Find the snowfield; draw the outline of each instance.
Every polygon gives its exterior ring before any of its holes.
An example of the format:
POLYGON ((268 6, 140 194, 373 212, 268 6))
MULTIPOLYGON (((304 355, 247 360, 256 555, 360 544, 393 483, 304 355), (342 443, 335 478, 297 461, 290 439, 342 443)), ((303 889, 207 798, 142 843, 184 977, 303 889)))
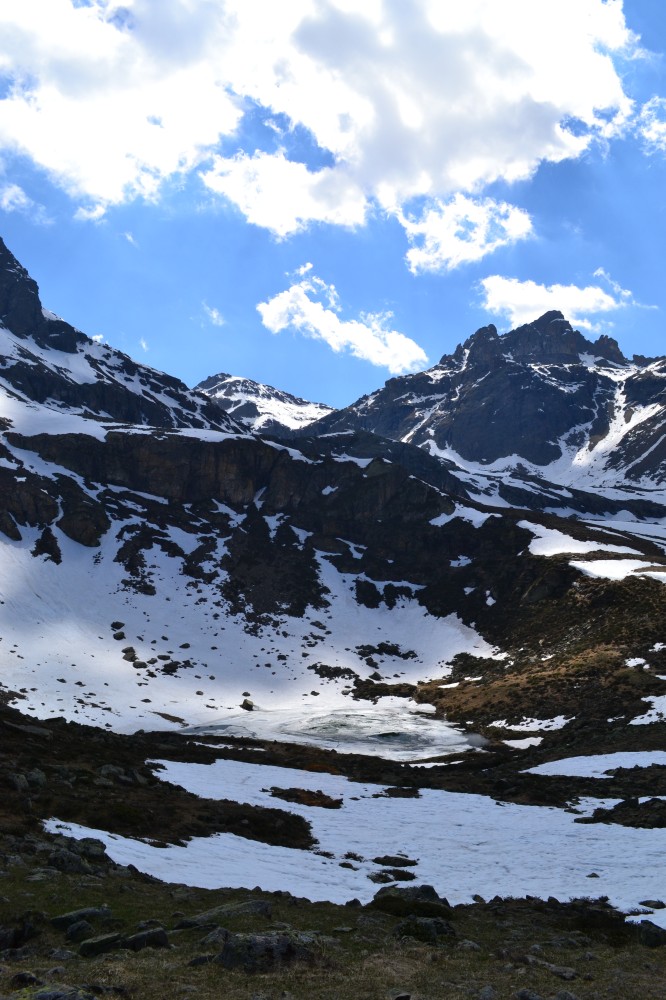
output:
MULTIPOLYGON (((161 777, 199 795, 267 806, 284 805, 269 793, 270 787, 317 789, 344 801, 340 809, 313 808, 289 803, 288 809, 309 819, 320 850, 334 856, 268 845, 225 834, 193 840, 185 847, 159 848, 101 831, 51 820, 47 828, 77 837, 93 836, 103 840, 112 859, 166 880, 204 887, 259 887, 265 891, 285 890, 310 899, 343 903, 352 898, 368 903, 378 888, 367 876, 381 868, 372 858, 401 853, 418 863, 412 868, 418 884, 431 884, 452 903, 470 902, 474 894, 568 898, 607 895, 611 903, 624 911, 633 911, 644 898, 666 898, 666 871, 663 865, 664 831, 599 824, 575 824, 575 814, 562 809, 499 803, 483 796, 425 789, 417 800, 384 797, 381 785, 355 783, 338 776, 219 759, 213 766, 162 761, 161 777), (353 868, 339 867, 349 851, 364 860, 352 860, 353 868)), ((587 799, 578 808, 587 813, 614 800, 587 799)), ((666 909, 649 918, 666 927, 666 909)))
MULTIPOLYGON (((118 545, 112 529, 96 550, 75 543, 53 527, 62 555, 61 565, 30 555, 40 531, 24 528, 21 543, 0 536, 0 659, 4 686, 25 696, 17 705, 24 712, 39 718, 56 717, 126 731, 234 722, 245 696, 256 705, 253 720, 278 710, 292 713, 293 718, 353 709, 349 678, 323 678, 307 667, 319 663, 353 670, 363 678, 373 672, 356 648, 372 642, 391 641, 413 657, 383 656, 381 670, 389 677, 410 683, 448 675, 450 658, 462 651, 482 656, 496 656, 498 651, 454 615, 439 619, 429 615, 415 599, 401 598, 394 608, 368 608, 355 602, 355 576, 338 572, 323 555, 318 558, 320 576, 329 593, 330 606, 316 611, 310 607, 302 619, 279 615, 271 626, 248 627, 247 619, 212 601, 202 603, 177 561, 158 548, 150 550, 151 568, 157 592, 153 597, 124 588, 125 568, 114 560, 118 545), (191 663, 172 674, 162 672, 162 663, 170 658, 191 663), (144 668, 138 669, 122 653, 131 645, 144 668), (123 639, 114 640, 113 621, 122 623, 123 639), (146 661, 162 657, 152 668, 146 661)), ((168 538, 186 551, 197 545, 197 536, 171 527, 168 538)), ((467 742, 450 726, 445 737, 434 739, 437 748, 450 739, 456 750, 467 742)), ((394 730, 399 714, 409 726, 414 723, 406 706, 391 721, 394 730)), ((225 544, 219 541, 218 558, 225 544)))
POLYGON ((573 757, 547 762, 529 769, 525 773, 548 775, 560 775, 584 777, 607 778, 612 776, 608 772, 618 768, 648 767, 653 764, 666 765, 666 751, 625 751, 605 754, 573 757))

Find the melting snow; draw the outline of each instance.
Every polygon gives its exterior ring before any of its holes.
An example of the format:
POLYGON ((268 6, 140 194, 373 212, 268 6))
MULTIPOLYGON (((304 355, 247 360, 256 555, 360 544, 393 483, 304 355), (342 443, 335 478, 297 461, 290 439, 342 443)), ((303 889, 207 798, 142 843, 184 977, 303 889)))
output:
POLYGON ((610 778, 608 771, 619 768, 648 767, 653 764, 666 765, 666 751, 639 751, 635 752, 623 751, 604 754, 594 754, 587 756, 572 757, 564 759, 547 762, 528 769, 525 773, 548 775, 559 775, 580 777, 610 778))
MULTIPOLYGON (((453 903, 470 902, 474 894, 570 898, 590 895, 589 875, 595 871, 594 894, 607 894, 611 903, 625 910, 636 908, 641 899, 666 896, 662 831, 601 824, 575 824, 573 814, 562 809, 499 803, 483 796, 424 789, 417 800, 385 797, 381 785, 354 783, 340 776, 222 760, 208 766, 165 761, 161 776, 197 794, 274 807, 281 804, 265 790, 272 786, 317 789, 344 801, 340 810, 318 809, 289 803, 289 809, 310 821, 320 849, 333 857, 255 842, 227 834, 192 840, 186 847, 153 848, 149 844, 51 819, 47 829, 64 831, 78 837, 93 836, 103 840, 112 858, 164 879, 204 887, 260 887, 266 891, 288 890, 307 898, 341 903, 355 897, 367 903, 378 888, 367 877, 379 868, 368 859, 353 863, 355 868, 340 868, 346 853, 352 851, 364 859, 404 852, 419 861, 414 871, 420 883, 430 883, 453 903)), ((650 918, 666 925, 666 910, 650 918)), ((583 806, 593 808, 600 800, 591 800, 583 806)))

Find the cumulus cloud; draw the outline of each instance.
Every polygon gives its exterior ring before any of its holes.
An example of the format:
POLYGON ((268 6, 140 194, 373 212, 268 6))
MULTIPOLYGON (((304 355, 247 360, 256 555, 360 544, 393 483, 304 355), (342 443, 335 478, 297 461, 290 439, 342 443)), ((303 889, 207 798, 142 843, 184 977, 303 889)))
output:
POLYGON ((419 345, 403 334, 388 328, 392 317, 390 313, 373 314, 365 313, 358 319, 344 320, 340 318, 341 307, 336 289, 310 273, 308 277, 292 284, 289 288, 257 306, 264 326, 274 334, 292 328, 310 338, 323 341, 337 353, 347 351, 354 356, 386 369, 393 375, 419 369, 427 362, 427 357, 419 345))
POLYGON ((497 275, 489 276, 480 282, 483 293, 483 305, 490 313, 506 317, 512 328, 530 322, 547 311, 560 310, 574 326, 593 331, 599 327, 592 318, 632 305, 638 306, 629 290, 624 289, 600 267, 592 275, 602 280, 608 289, 596 283, 584 286, 555 284, 547 286, 530 280, 522 281, 497 275))
POLYGON ((221 327, 221 326, 225 325, 225 320, 219 309, 213 306, 209 306, 205 301, 202 303, 204 312, 211 323, 215 326, 221 327))
POLYGON ((249 222, 270 230, 280 239, 301 229, 309 222, 324 222, 349 226, 364 223, 367 201, 359 187, 342 172, 331 168, 311 172, 305 164, 288 160, 282 152, 274 155, 259 152, 250 157, 242 153, 231 158, 215 157, 211 168, 200 175, 210 189, 224 195, 238 207, 249 222))
POLYGON ((526 212, 510 204, 489 199, 473 199, 457 193, 448 203, 438 200, 424 209, 420 217, 416 219, 401 213, 399 217, 411 245, 406 256, 410 270, 414 273, 454 268, 461 264, 478 260, 500 247, 513 243, 530 235, 532 231, 531 219, 526 212))
POLYGON ((31 199, 19 185, 12 183, 0 184, 0 210, 11 213, 16 212, 26 215, 34 222, 41 225, 48 225, 53 221, 49 216, 45 207, 31 199))
POLYGON ((0 7, 0 70, 11 87, 0 103, 0 148, 27 155, 84 205, 83 214, 136 197, 157 198, 164 179, 197 170, 209 188, 233 202, 249 220, 284 237, 313 221, 354 227, 365 220, 371 203, 396 214, 414 197, 434 198, 431 212, 457 192, 478 195, 489 182, 529 177, 540 164, 579 156, 596 138, 613 136, 625 129, 632 110, 614 60, 637 46, 624 21, 621 3, 594 0, 466 0, 465 5, 426 0, 386 3, 355 0, 207 0, 126 0, 121 8, 109 0, 25 0, 0 7), (260 106, 287 125, 278 129, 284 148, 244 146, 238 129, 248 108, 260 106), (330 164, 305 163, 290 144, 296 126, 306 130, 330 164))
POLYGON ((0 69, 11 87, 0 103, 0 147, 27 155, 70 194, 102 205, 118 203, 139 195, 155 197, 162 179, 192 168, 221 135, 232 132, 242 113, 214 69, 219 39, 225 23, 224 8, 218 3, 203 3, 194 18, 187 0, 165 0, 156 6, 151 0, 128 0, 123 10, 104 0, 76 6, 69 0, 21 0, 20 4, 0 7, 0 69))

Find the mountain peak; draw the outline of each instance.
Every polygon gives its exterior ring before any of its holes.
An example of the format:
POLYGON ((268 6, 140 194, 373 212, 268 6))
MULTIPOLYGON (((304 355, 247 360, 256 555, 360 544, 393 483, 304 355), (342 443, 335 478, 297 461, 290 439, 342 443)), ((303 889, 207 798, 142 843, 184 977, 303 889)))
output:
POLYGON ((68 324, 57 318, 50 318, 45 315, 40 299, 38 285, 7 247, 0 237, 0 322, 22 340, 30 337, 41 346, 49 347, 69 353, 74 353, 78 342, 87 339, 68 324))
POLYGON ((298 430, 331 413, 332 409, 324 404, 308 401, 272 386, 222 372, 212 376, 199 383, 195 388, 215 400, 216 404, 243 425, 256 432, 276 434, 298 430))
MULTIPOLYGON (((501 359, 547 363, 569 363, 579 360, 582 355, 591 355, 619 364, 626 364, 627 360, 614 339, 604 333, 594 343, 576 331, 560 310, 549 310, 531 323, 524 324, 505 334, 499 335, 493 323, 482 327, 455 350, 454 358, 461 362, 466 350, 468 364, 487 366, 495 364, 501 359)), ((439 363, 446 364, 450 359, 446 355, 439 363)))

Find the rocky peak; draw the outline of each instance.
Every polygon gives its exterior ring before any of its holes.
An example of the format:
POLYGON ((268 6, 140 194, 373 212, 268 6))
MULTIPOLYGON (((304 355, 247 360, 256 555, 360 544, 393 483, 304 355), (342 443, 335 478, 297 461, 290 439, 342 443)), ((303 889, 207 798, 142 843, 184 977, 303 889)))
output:
POLYGON ((579 332, 574 330, 561 312, 553 310, 546 313, 531 323, 523 325, 505 335, 503 344, 505 353, 511 354, 514 360, 534 361, 548 363, 566 363, 577 359, 581 353, 591 353, 591 345, 579 332))
MULTIPOLYGON (((602 335, 594 342, 587 340, 579 331, 575 330, 560 311, 551 310, 532 322, 521 326, 503 335, 499 335, 495 326, 490 324, 479 329, 458 348, 452 357, 461 364, 467 351, 467 364, 476 366, 495 367, 506 359, 522 362, 553 363, 570 363, 578 361, 581 355, 588 354, 619 364, 627 363, 616 341, 607 335, 602 335)), ((445 356, 439 364, 445 364, 451 360, 445 356)))
POLYGON ((37 284, 0 239, 0 322, 17 336, 23 339, 30 337, 41 346, 54 348, 69 353, 75 353, 77 343, 88 340, 68 324, 58 318, 48 318, 43 311, 37 284))
POLYGON ((626 364, 627 360, 622 353, 616 340, 608 335, 603 334, 593 343, 594 352, 595 356, 601 357, 612 362, 619 364, 626 364))
POLYGON ((473 365, 491 365, 502 355, 502 347, 497 329, 492 323, 477 330, 463 345, 463 350, 468 352, 467 363, 473 365))

